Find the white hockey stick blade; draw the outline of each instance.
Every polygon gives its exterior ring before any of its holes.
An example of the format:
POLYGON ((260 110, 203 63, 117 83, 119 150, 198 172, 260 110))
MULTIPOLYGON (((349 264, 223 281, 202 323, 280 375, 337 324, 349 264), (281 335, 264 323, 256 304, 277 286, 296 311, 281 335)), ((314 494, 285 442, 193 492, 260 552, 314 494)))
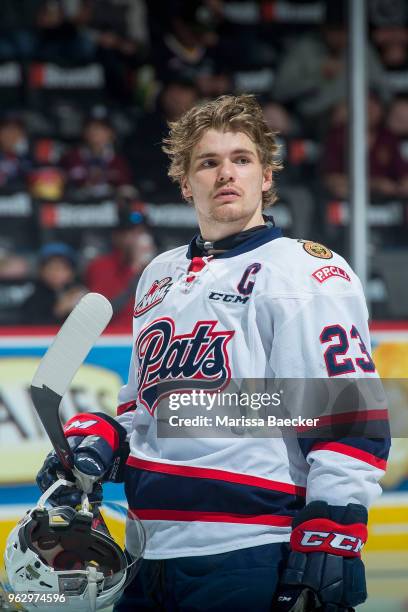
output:
POLYGON ((88 293, 80 301, 63 324, 49 349, 42 359, 32 380, 32 386, 42 388, 44 385, 62 397, 68 388, 75 374, 93 346, 109 322, 112 316, 112 307, 110 303, 103 295, 96 293, 88 293))
MULTIPOLYGON (((62 398, 69 386, 72 379, 97 339, 104 329, 112 316, 112 308, 110 302, 100 294, 94 293, 88 293, 78 304, 69 316, 61 328, 49 349, 42 359, 34 376, 31 387, 31 397, 37 413, 56 452, 65 469, 76 473, 73 454, 65 437, 59 417, 59 406, 62 398)), ((86 489, 92 489, 92 483, 85 483, 86 489)))

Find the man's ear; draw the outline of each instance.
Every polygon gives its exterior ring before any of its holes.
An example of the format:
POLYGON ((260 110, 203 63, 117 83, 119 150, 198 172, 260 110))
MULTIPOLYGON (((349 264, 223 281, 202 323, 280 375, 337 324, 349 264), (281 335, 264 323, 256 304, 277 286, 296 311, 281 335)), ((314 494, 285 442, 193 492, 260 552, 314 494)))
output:
POLYGON ((268 191, 271 188, 272 184, 272 169, 269 165, 263 169, 263 173, 262 190, 264 192, 268 191))
POLYGON ((181 179, 181 184, 180 182, 182 194, 185 199, 191 201, 192 197, 192 191, 187 177, 186 176, 181 179))

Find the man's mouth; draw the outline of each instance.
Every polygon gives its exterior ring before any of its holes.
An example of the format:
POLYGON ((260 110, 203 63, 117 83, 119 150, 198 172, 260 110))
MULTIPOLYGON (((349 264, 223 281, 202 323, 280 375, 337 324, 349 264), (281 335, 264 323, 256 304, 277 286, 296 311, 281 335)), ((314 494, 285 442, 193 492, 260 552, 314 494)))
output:
POLYGON ((217 191, 214 198, 215 199, 219 201, 227 202, 229 201, 233 201, 240 197, 240 194, 236 189, 232 188, 225 187, 217 191))

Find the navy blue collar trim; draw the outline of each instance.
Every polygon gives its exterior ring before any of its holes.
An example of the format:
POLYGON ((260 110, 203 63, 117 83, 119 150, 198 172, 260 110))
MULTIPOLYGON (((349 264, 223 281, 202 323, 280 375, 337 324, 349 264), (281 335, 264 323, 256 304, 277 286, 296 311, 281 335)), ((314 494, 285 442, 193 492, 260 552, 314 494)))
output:
MULTIPOLYGON (((282 237, 282 229, 277 227, 273 227, 255 233, 241 244, 234 248, 218 255, 214 258, 219 259, 223 259, 233 257, 248 252, 273 240, 282 237)), ((187 259, 192 259, 193 246, 195 245, 196 237, 198 236, 194 236, 189 245, 186 255, 187 259)))

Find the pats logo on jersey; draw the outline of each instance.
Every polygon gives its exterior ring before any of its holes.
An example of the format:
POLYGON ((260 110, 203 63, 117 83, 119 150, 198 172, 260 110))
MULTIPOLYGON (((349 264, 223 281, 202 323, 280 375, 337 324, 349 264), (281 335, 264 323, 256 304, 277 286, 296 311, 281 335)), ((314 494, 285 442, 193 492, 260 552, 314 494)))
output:
POLYGON ((150 288, 147 292, 138 303, 135 307, 134 312, 134 317, 136 318, 144 314, 151 309, 163 301, 172 285, 171 280, 173 279, 170 277, 166 277, 160 280, 155 280, 150 288))
POLYGON ((334 256, 331 250, 322 244, 311 241, 301 240, 297 240, 302 244, 304 249, 308 254, 318 258, 326 259, 330 259, 334 256))
POLYGON ((191 333, 176 335, 174 319, 164 317, 153 321, 144 327, 140 332, 136 340, 136 355, 139 364, 138 373, 138 399, 152 415, 161 399, 175 392, 203 389, 214 391, 224 388, 230 380, 231 374, 227 349, 227 344, 234 335, 235 331, 214 331, 218 321, 197 321, 191 333))

